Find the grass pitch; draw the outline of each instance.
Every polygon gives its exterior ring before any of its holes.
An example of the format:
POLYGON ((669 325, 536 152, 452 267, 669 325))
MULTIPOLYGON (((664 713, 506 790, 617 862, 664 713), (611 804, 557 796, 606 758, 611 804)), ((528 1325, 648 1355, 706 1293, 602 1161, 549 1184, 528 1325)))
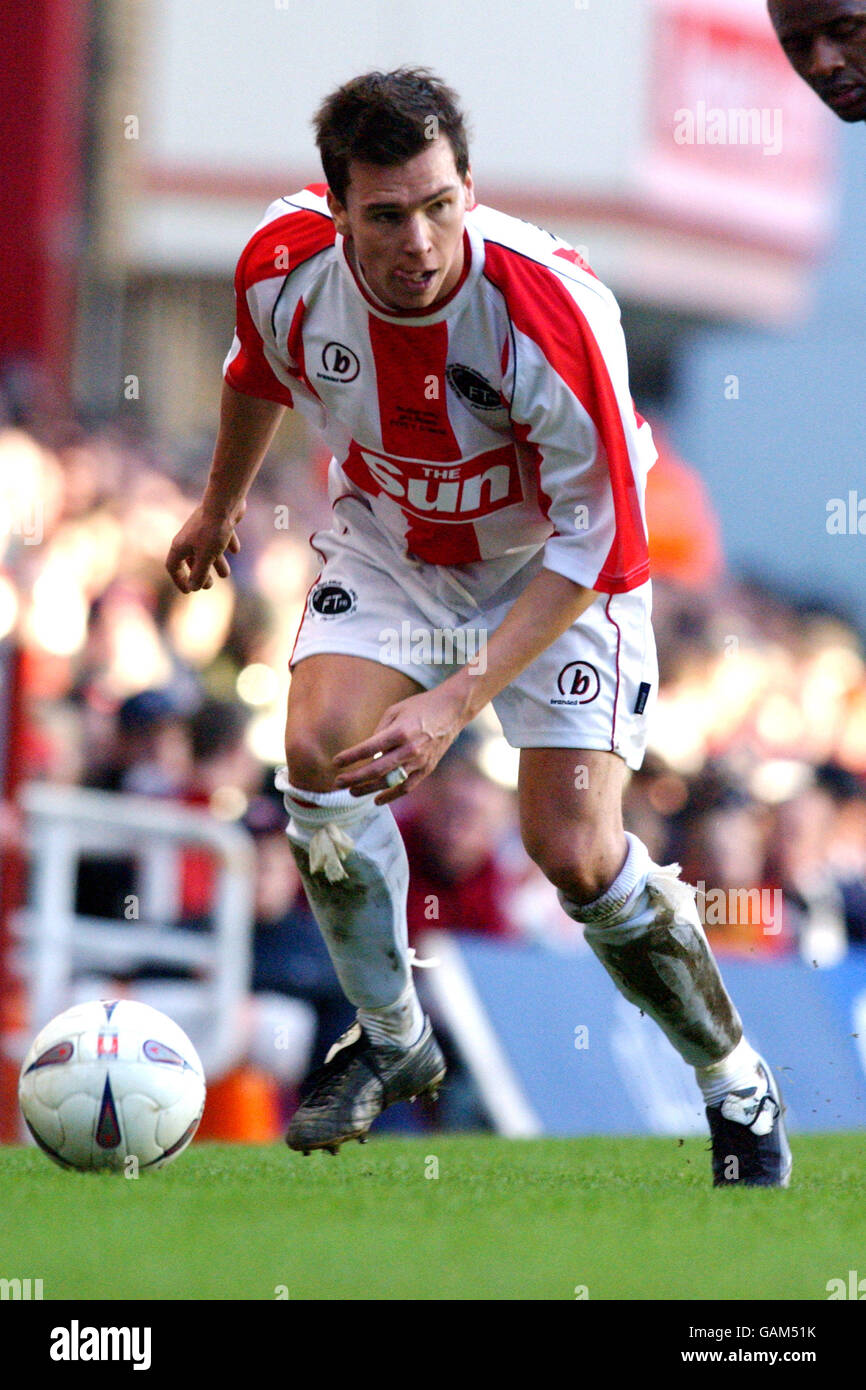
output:
POLYGON ((372 1138, 368 1146, 347 1145, 338 1157, 294 1155, 282 1146, 194 1144, 172 1167, 131 1180, 119 1175, 85 1175, 58 1170, 34 1149, 0 1149, 0 1277, 43 1279, 44 1299, 528 1300, 827 1299, 827 1280, 866 1270, 866 1134, 795 1137, 795 1175, 789 1191, 712 1190, 706 1146, 702 1140, 589 1138, 512 1141, 491 1137, 372 1138))

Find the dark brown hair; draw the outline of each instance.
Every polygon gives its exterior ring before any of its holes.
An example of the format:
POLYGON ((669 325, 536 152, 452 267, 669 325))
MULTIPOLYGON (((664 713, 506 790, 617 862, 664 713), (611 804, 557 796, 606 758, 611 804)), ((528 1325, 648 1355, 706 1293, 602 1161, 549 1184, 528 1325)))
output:
POLYGON ((403 163, 424 150, 440 133, 449 139, 459 177, 464 178, 469 166, 466 123, 455 93, 427 68, 403 67, 387 73, 374 71, 352 79, 325 98, 312 121, 325 175, 332 193, 344 206, 349 180, 349 164, 352 159, 386 167, 403 163))

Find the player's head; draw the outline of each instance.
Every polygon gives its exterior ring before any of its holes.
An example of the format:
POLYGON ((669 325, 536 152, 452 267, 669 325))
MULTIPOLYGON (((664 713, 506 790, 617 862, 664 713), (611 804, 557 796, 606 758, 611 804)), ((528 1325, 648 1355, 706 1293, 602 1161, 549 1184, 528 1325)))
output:
POLYGON ((425 309, 449 293, 459 278, 463 263, 463 216, 474 200, 464 119, 453 92, 425 68, 402 68, 390 73, 372 72, 351 80, 325 99, 314 118, 318 147, 329 188, 329 204, 339 232, 348 240, 371 290, 389 306, 404 309, 425 309))
POLYGON ((795 70, 842 120, 849 122, 866 121, 866 0, 768 0, 769 15, 781 44, 795 70))

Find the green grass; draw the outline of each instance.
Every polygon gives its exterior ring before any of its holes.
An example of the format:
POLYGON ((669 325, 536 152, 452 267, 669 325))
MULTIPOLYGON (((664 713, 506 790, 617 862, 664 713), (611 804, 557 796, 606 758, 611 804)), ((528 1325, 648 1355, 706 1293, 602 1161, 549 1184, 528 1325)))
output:
POLYGON ((794 1141, 795 1177, 789 1191, 712 1190, 704 1141, 642 1138, 511 1141, 490 1137, 373 1138, 367 1146, 348 1145, 338 1157, 292 1155, 284 1147, 195 1144, 170 1168, 138 1178, 64 1173, 33 1149, 0 1148, 0 1277, 42 1278, 45 1299, 274 1299, 282 1285, 291 1299, 574 1299, 576 1286, 585 1286, 591 1299, 827 1299, 826 1282, 855 1268, 866 1276, 866 1135, 803 1136, 794 1141))

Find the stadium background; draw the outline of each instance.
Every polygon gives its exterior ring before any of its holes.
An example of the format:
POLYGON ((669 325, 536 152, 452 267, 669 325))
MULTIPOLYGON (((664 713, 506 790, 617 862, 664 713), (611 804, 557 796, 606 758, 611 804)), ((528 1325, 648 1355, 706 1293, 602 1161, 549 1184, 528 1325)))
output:
MULTIPOLYGON (((636 400, 661 441, 649 497, 662 683, 648 763, 628 791, 629 824, 707 890, 707 928, 761 1044, 791 1071, 799 1127, 860 1127, 862 943, 866 938, 866 606, 858 566, 866 225, 862 131, 839 127, 788 69, 758 0, 552 0, 539 10, 507 3, 433 6, 231 0, 38 0, 6 7, 0 20, 0 107, 5 115, 0 328, 0 637, 2 641, 2 1134, 19 1139, 13 1083, 24 1040, 42 1021, 36 1003, 98 986, 66 956, 72 910, 144 930, 123 908, 137 891, 134 828, 124 852, 89 853, 46 936, 25 909, 45 856, 28 788, 157 795, 250 836, 249 999, 232 1014, 204 1132, 261 1139, 278 1133, 304 1070, 339 1024, 341 1010, 300 900, 268 784, 281 754, 287 655, 313 569, 306 536, 325 518, 323 451, 289 416, 256 483, 231 583, 185 598, 172 591, 162 564, 170 540, 196 500, 206 474, 233 314, 231 277, 238 250, 272 198, 320 177, 308 118, 325 91, 362 68, 425 61, 457 88, 471 117, 473 165, 481 199, 552 228, 581 248, 622 303, 636 400), (807 1048, 807 1016, 824 1049, 807 1048), (714 112, 730 138, 712 141, 714 112)), ((699 1129, 699 1106, 672 1052, 619 1009, 579 937, 516 844, 513 755, 485 722, 403 810, 415 873, 413 937, 443 961, 426 986, 464 1066, 439 1112, 395 1125, 494 1126, 506 1134, 699 1129)), ((207 856, 187 849, 163 923, 176 929, 212 926, 214 872, 207 856)), ((116 987, 183 1009, 198 986, 147 961, 118 972, 116 987)))

